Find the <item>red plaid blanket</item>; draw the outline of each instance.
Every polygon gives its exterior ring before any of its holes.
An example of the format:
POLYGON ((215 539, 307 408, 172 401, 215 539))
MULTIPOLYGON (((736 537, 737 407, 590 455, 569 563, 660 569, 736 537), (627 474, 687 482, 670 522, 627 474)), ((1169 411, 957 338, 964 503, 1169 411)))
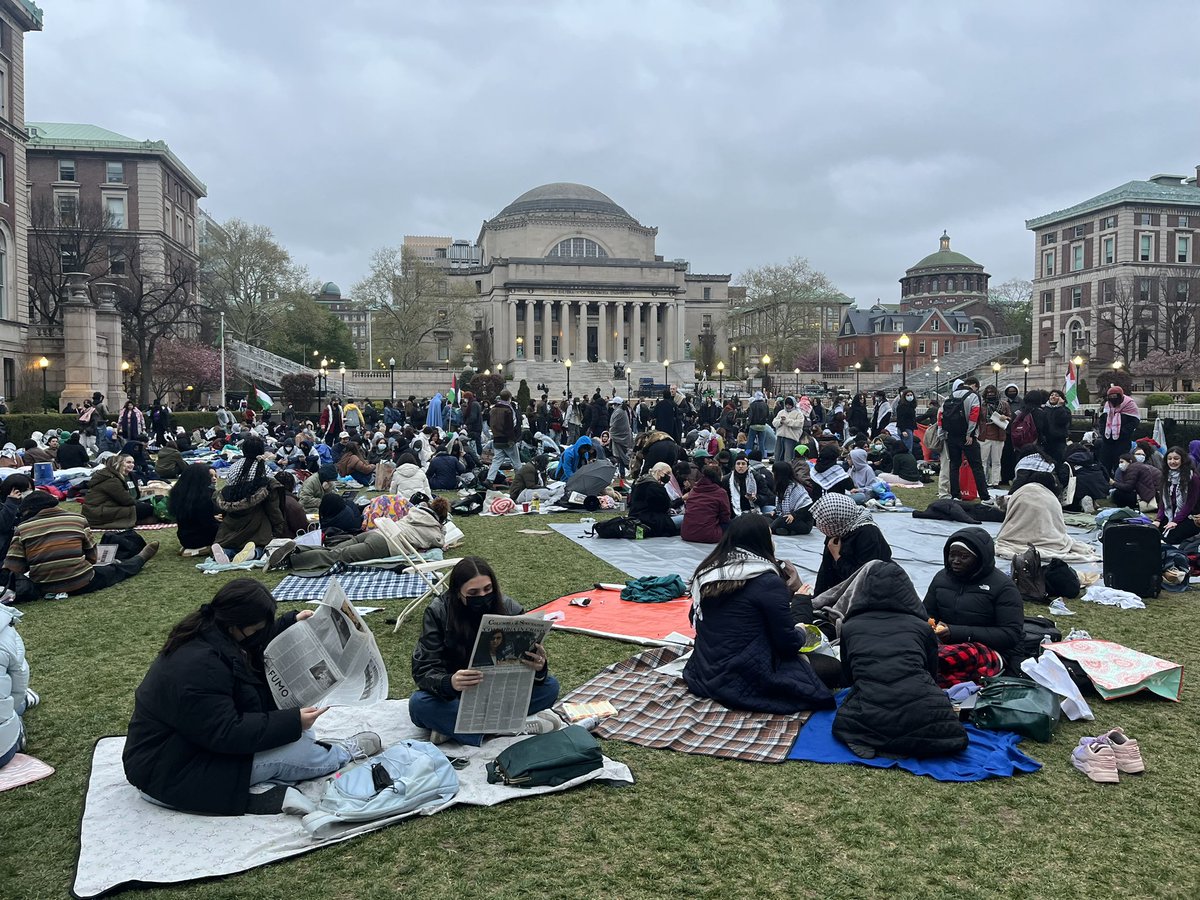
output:
POLYGON ((945 689, 962 682, 979 680, 984 677, 991 677, 1000 674, 1002 667, 1002 661, 999 655, 984 644, 976 642, 963 643, 939 646, 938 674, 936 680, 939 687, 945 689))
POLYGON ((591 680, 564 697, 563 701, 580 702, 608 700, 618 709, 617 715, 602 720, 593 732, 599 737, 623 741, 647 747, 757 762, 784 762, 809 712, 789 716, 730 710, 712 701, 691 695, 681 678, 658 673, 653 670, 678 658, 681 651, 668 646, 648 650, 608 667, 591 680))

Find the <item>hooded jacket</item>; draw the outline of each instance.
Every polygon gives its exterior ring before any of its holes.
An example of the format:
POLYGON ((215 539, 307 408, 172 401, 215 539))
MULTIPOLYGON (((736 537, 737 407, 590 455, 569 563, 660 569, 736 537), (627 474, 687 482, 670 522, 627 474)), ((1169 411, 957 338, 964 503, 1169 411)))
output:
MULTIPOLYGON (((966 432, 966 437, 978 437, 981 421, 981 408, 979 395, 963 384, 952 392, 951 397, 955 400, 962 402, 967 425, 966 432)), ((951 436, 947 435, 948 441, 951 436)))
POLYGON ((1143 462, 1133 461, 1125 471, 1118 469, 1114 474, 1114 480, 1117 487, 1134 491, 1140 501, 1147 503, 1156 500, 1163 477, 1160 469, 1143 462))
POLYGON ((107 468, 95 471, 90 481, 82 503, 82 511, 90 526, 99 528, 122 529, 134 527, 137 523, 136 494, 130 490, 125 480, 107 468))
POLYGON ((701 476, 687 497, 680 533, 684 541, 703 543, 718 543, 724 532, 723 526, 731 520, 732 513, 729 495, 721 485, 712 481, 707 477, 701 476))
POLYGON ((965 748, 969 739, 947 697, 934 681, 938 668, 938 642, 927 620, 927 613, 904 570, 895 562, 881 562, 871 565, 857 582, 840 628, 840 652, 844 681, 853 685, 834 718, 832 733, 862 757, 880 754, 903 757, 928 757, 955 753, 965 748))
POLYGON ((786 406, 774 417, 773 424, 779 438, 798 441, 802 438, 805 421, 805 416, 802 410, 795 406, 790 408, 786 406))
POLYGON ((319 511, 320 504, 325 492, 322 486, 323 483, 319 472, 314 472, 302 482, 299 495, 300 503, 306 513, 315 513, 319 511))
POLYGON ((15 626, 23 614, 11 606, 0 606, 0 758, 19 742, 21 734, 21 721, 18 711, 24 711, 26 699, 26 691, 29 686, 29 672, 24 643, 15 626))
POLYGON ((388 493, 401 495, 407 499, 412 497, 415 493, 420 492, 431 498, 434 495, 425 472, 417 465, 410 463, 402 463, 396 470, 392 477, 388 493))
POLYGON ((274 538, 288 536, 277 493, 284 490, 281 484, 271 478, 247 498, 233 501, 226 499, 224 489, 215 496, 215 504, 223 516, 214 541, 224 547, 240 547, 248 542, 262 548, 274 538))
POLYGON ((924 602, 928 616, 949 626, 949 634, 943 639, 946 644, 980 642, 1002 655, 1007 672, 1017 672, 1022 658, 1020 646, 1023 635, 1024 608, 1020 593, 1011 578, 996 568, 993 538, 983 528, 967 527, 956 532, 947 539, 943 549, 944 569, 935 575, 928 588, 924 602), (977 568, 964 579, 950 572, 948 561, 949 546, 956 541, 968 545, 979 560, 977 568))
POLYGON ((594 451, 595 446, 589 436, 583 435, 574 444, 563 452, 559 461, 556 479, 566 481, 581 467, 580 453, 585 448, 594 451))
POLYGON ((445 537, 445 526, 437 518, 433 511, 422 503, 410 508, 406 516, 398 520, 387 517, 375 518, 373 525, 385 538, 393 555, 407 555, 408 552, 399 539, 404 538, 413 550, 423 552, 436 548, 441 548, 445 537))
POLYGON ((629 516, 641 522, 645 528, 645 537, 673 537, 679 533, 671 517, 671 500, 666 488, 652 475, 645 475, 637 481, 631 491, 628 506, 629 516))

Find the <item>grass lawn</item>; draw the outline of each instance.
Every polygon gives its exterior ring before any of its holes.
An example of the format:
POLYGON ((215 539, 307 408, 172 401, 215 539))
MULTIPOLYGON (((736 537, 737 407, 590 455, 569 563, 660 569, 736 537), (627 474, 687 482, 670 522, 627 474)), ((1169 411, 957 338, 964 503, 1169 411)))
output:
MULTIPOLYGON (((1200 897, 1200 872, 1193 846, 1200 834, 1200 767, 1192 767, 1200 718, 1189 689, 1180 705, 1148 698, 1094 703, 1097 723, 1064 723, 1051 744, 1024 743, 1023 749, 1046 765, 1038 774, 966 785, 941 784, 898 771, 796 763, 767 765, 709 759, 606 741, 605 752, 631 766, 638 783, 625 789, 600 786, 486 809, 459 807, 242 875, 170 889, 141 891, 137 896, 370 898, 398 895, 453 898, 520 895, 581 897, 748 896, 1016 898, 1106 896, 1200 897), (1115 785, 1094 785, 1072 769, 1068 756, 1078 738, 1120 724, 1141 743, 1149 771, 1115 785)), ((163 550, 138 578, 99 595, 26 605, 21 626, 42 705, 29 715, 30 751, 58 769, 50 779, 0 795, 0 898, 64 897, 72 881, 81 808, 93 743, 101 736, 125 733, 136 687, 174 622, 212 596, 225 576, 203 576, 178 556, 173 530, 144 534, 163 541, 163 550)), ((529 519, 460 520, 467 537, 464 552, 486 557, 496 566, 505 590, 530 607, 621 574, 560 536, 519 535, 529 519)), ((1197 600, 1193 593, 1165 594, 1143 611, 1120 611, 1072 602, 1079 615, 1059 622, 1192 666, 1200 665, 1197 600)), ((613 641, 556 633, 549 641, 552 668, 567 690, 638 648, 613 641)), ((418 616, 394 636, 380 613, 369 617, 389 666, 392 697, 405 697, 412 689, 408 660, 421 623, 418 616)), ((933 497, 929 488, 904 495, 920 507, 933 497)))

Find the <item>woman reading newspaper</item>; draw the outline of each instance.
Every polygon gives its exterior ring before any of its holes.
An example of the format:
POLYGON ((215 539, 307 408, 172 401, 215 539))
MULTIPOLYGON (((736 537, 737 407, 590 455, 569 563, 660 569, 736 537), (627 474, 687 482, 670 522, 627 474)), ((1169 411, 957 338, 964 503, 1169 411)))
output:
POLYGON ((275 618, 276 603, 269 589, 256 580, 240 577, 223 586, 212 599, 177 623, 138 689, 123 756, 126 778, 152 803, 191 812, 218 815, 267 814, 280 812, 288 803, 289 784, 330 774, 352 761, 380 752, 380 737, 369 731, 342 740, 316 740, 311 729, 326 708, 278 709, 263 673, 263 649, 281 631, 314 614, 308 609, 275 618), (278 787, 251 796, 250 786, 270 782, 278 787))
MULTIPOLYGON (((503 640, 493 642, 494 635, 488 635, 475 660, 472 653, 484 614, 518 616, 525 612, 517 602, 501 593, 497 577, 488 563, 480 557, 466 557, 451 570, 447 593, 431 602, 425 613, 422 632, 413 653, 412 674, 418 689, 409 699, 409 713, 413 723, 432 732, 430 740, 437 744, 452 738, 465 745, 479 746, 486 735, 454 733, 462 691, 481 685, 485 677, 483 672, 472 666, 486 657, 489 662, 507 656, 503 649, 503 640)), ((520 655, 518 663, 534 670, 534 683, 523 734, 547 733, 563 727, 564 722, 548 708, 557 700, 559 684, 549 673, 546 651, 542 643, 534 643, 520 655)))

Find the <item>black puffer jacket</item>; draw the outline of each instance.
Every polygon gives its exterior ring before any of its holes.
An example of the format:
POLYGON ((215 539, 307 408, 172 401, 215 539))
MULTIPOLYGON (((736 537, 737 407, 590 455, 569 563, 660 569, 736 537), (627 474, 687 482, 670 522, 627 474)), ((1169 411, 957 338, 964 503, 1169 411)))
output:
POLYGON ((839 558, 835 560, 826 540, 815 584, 815 593, 819 594, 851 577, 867 562, 873 560, 891 561, 892 557, 891 549, 879 528, 873 522, 854 529, 841 538, 839 558))
MULTIPOLYGON (((448 603, 460 601, 442 595, 431 602, 424 615, 422 631, 412 655, 412 676, 417 688, 444 700, 455 700, 460 694, 451 686, 451 677, 455 672, 468 667, 481 615, 466 613, 477 626, 467 635, 458 636, 451 631, 448 603)), ((525 611, 516 601, 503 595, 500 601, 502 615, 522 615, 525 611)), ((539 680, 545 680, 546 669, 536 675, 539 680)))
POLYGON ((935 575, 927 591, 924 602, 928 616, 949 626, 949 634, 943 641, 948 644, 971 642, 981 642, 1003 656, 1006 672, 1017 673, 1022 656, 1019 649, 1023 634, 1024 608, 1019 591, 1011 578, 995 567, 994 544, 992 537, 982 528, 968 527, 956 532, 947 539, 943 552, 946 563, 950 544, 958 540, 970 547, 980 560, 979 568, 966 579, 957 578, 947 567, 935 575))
POLYGON ((834 718, 833 733, 858 755, 869 757, 879 754, 906 757, 929 757, 955 753, 967 747, 968 737, 944 692, 937 687, 938 644, 922 604, 904 570, 893 561, 873 565, 859 581, 860 589, 851 599, 841 629, 841 658, 844 680, 853 685, 834 718))

